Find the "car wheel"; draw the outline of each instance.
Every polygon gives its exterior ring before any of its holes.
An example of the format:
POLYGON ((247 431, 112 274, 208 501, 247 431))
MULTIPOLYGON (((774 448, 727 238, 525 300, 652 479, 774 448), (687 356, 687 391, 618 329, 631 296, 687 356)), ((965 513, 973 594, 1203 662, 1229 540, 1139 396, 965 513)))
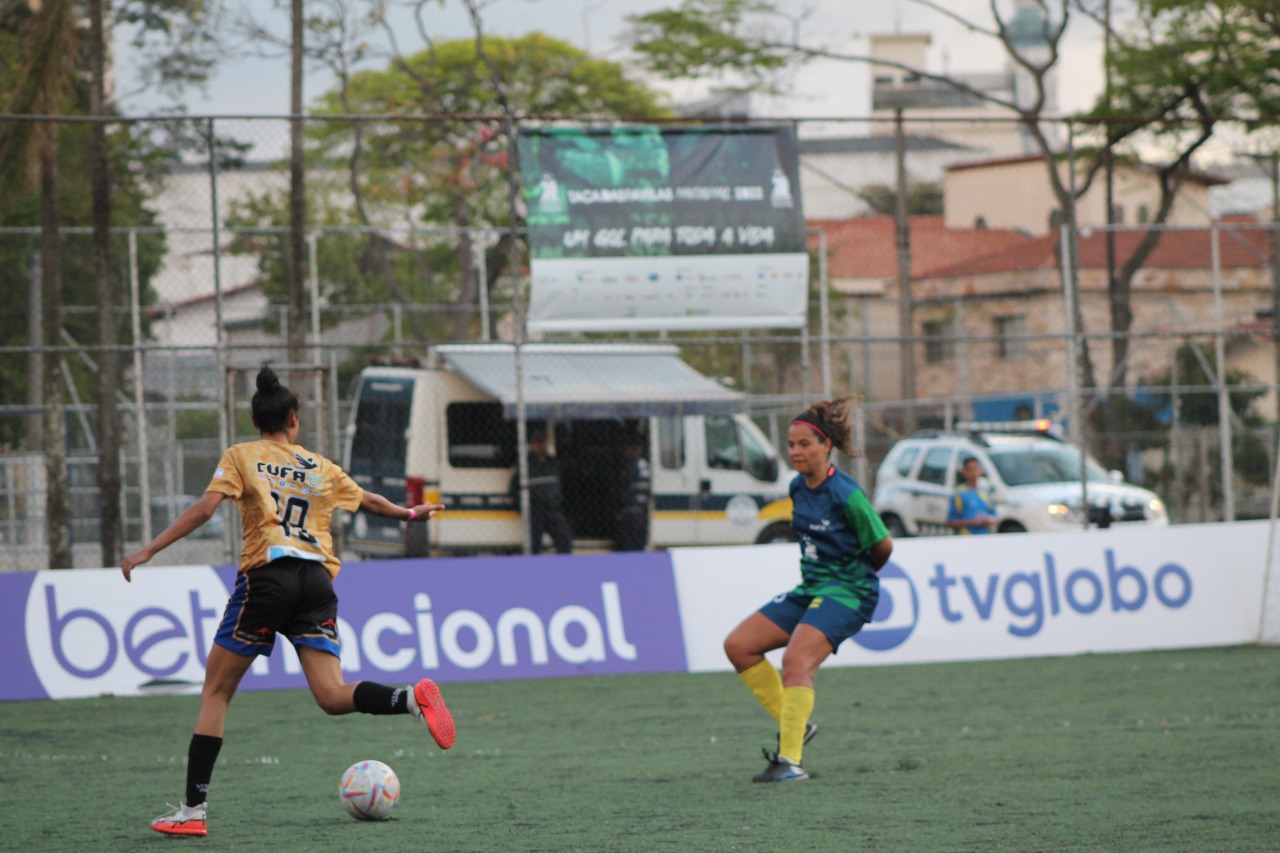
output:
POLYGON ((786 522, 777 522, 766 527, 757 538, 756 544, 794 543, 798 540, 790 523, 786 522))
POLYGON ((1010 520, 1001 523, 998 529, 998 533, 1023 533, 1027 532, 1026 528, 1020 522, 1010 520))
POLYGON ((891 537, 896 538, 905 538, 910 535, 906 529, 904 524, 900 517, 892 513, 886 513, 882 515, 882 519, 891 537))

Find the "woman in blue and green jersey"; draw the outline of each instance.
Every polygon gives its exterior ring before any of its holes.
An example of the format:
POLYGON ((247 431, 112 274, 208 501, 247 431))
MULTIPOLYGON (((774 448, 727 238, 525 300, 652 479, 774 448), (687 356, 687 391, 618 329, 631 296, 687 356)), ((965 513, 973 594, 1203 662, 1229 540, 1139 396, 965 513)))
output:
POLYGON ((777 752, 764 751, 769 765, 753 779, 758 782, 783 782, 809 778, 802 764, 802 749, 818 730, 809 720, 815 703, 814 678, 821 663, 846 639, 857 633, 871 618, 879 598, 878 570, 888 561, 893 545, 887 530, 858 483, 829 461, 833 447, 853 456, 849 399, 818 402, 794 418, 788 432, 789 461, 798 473, 789 487, 793 505, 792 524, 800 546, 801 583, 790 591, 779 595, 746 618, 725 640, 725 651, 734 668, 780 728, 777 752), (765 652, 784 647, 781 675, 765 657, 765 652))

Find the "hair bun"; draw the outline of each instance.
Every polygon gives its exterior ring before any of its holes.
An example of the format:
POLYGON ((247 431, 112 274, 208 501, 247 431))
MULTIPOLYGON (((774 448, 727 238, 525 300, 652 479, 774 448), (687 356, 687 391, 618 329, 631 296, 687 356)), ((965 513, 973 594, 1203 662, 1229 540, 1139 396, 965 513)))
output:
POLYGON ((279 379, 276 373, 265 362, 261 368, 256 380, 257 390, 264 394, 273 394, 281 387, 279 379))

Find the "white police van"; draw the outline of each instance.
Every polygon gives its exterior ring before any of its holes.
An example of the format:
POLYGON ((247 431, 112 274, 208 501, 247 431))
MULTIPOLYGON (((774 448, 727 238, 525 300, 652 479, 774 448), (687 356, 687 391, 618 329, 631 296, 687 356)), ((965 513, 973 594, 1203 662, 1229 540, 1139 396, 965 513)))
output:
POLYGON ((1058 437, 1049 420, 959 423, 953 431, 926 430, 896 443, 878 469, 873 504, 894 537, 950 533, 945 523, 949 504, 955 489, 963 481, 959 472, 968 457, 976 458, 984 471, 987 488, 995 503, 998 533, 1076 530, 1089 527, 1108 527, 1114 524, 1168 525, 1165 504, 1152 491, 1124 482, 1119 471, 1107 471, 1093 459, 1058 437), (1085 477, 1083 487, 1081 478, 1082 460, 1085 477))
MULTIPOLYGON (((518 348, 526 423, 546 433, 550 452, 560 463, 565 511, 577 548, 609 548, 614 534, 613 492, 623 466, 622 449, 628 439, 640 438, 653 475, 649 547, 704 544, 747 544, 790 540, 789 471, 760 430, 742 412, 743 396, 700 374, 681 360, 676 346, 639 344, 528 344, 518 348)), ((346 548, 361 554, 390 556, 517 551, 523 544, 523 527, 509 487, 516 460, 516 348, 508 344, 437 346, 423 367, 368 367, 361 373, 349 423, 345 467, 359 485, 397 502, 437 501, 447 509, 426 525, 407 525, 361 512, 348 522, 346 548)))

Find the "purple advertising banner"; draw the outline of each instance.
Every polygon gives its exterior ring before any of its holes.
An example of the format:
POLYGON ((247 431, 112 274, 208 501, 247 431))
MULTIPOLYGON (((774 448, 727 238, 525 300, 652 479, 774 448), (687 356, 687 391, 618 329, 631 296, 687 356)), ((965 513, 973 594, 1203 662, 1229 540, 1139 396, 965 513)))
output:
POLYGON ((3 633, 1 642, 5 652, 0 662, 0 699, 20 699, 43 698, 47 696, 25 651, 26 643, 23 638, 24 613, 34 574, 0 574, 0 629, 3 633))
MULTIPOLYGON (((381 561, 348 564, 336 580, 345 679, 408 684, 426 676, 445 682, 613 673, 685 671, 686 662, 671 560, 665 552, 575 556, 508 557, 381 561)), ((0 576, 0 624, 7 653, 0 682, 0 700, 198 691, 209 647, 234 580, 234 567, 139 568, 131 585, 123 581, 118 570, 86 570, 0 576)), ((241 683, 244 690, 304 687, 306 682, 291 646, 282 639, 271 656, 257 660, 241 683)))

